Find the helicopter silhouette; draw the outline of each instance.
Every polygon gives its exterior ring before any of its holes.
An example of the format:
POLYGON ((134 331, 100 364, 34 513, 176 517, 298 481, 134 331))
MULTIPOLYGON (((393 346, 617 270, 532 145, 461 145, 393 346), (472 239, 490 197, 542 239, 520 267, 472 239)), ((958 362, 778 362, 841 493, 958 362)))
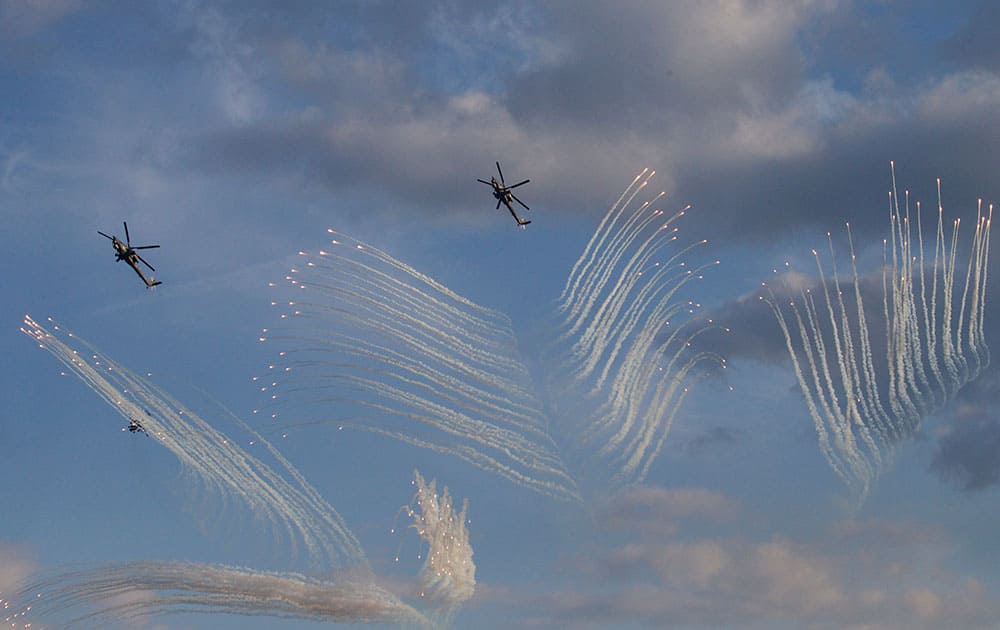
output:
POLYGON ((99 234, 111 240, 116 253, 116 261, 124 261, 128 263, 140 278, 141 278, 148 288, 162 284, 160 281, 155 281, 152 277, 148 278, 144 275, 138 263, 141 262, 147 266, 151 271, 155 272, 154 268, 138 254, 136 250, 159 248, 159 245, 136 246, 131 246, 129 233, 127 223, 123 221, 126 236, 126 240, 124 243, 115 236, 110 236, 98 230, 99 234))
POLYGON ((500 182, 493 176, 489 182, 482 179, 476 179, 481 183, 492 186, 493 190, 493 195, 497 200, 496 210, 500 208, 501 203, 505 205, 518 224, 522 228, 532 222, 520 218, 514 209, 513 202, 517 202, 527 210, 531 209, 514 195, 512 191, 515 188, 524 184, 529 183, 528 179, 508 187, 505 183, 504 178, 499 162, 496 162, 497 169, 500 176, 500 182))

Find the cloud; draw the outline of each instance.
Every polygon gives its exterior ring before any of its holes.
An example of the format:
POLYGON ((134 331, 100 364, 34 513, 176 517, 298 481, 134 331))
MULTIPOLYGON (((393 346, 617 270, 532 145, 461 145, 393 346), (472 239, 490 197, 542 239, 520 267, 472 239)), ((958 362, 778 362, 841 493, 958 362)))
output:
POLYGON ((25 550, 13 546, 0 544, 0 591, 9 592, 16 586, 22 583, 29 576, 37 570, 37 566, 25 550))
POLYGON ((919 115, 930 123, 937 125, 963 125, 972 120, 977 120, 995 110, 1000 103, 1000 77, 992 73, 981 71, 970 71, 948 75, 926 92, 917 103, 919 115))
MULTIPOLYGON (((704 316, 732 328, 733 334, 715 337, 707 336, 697 342, 702 349, 713 351, 731 359, 744 358, 767 363, 784 364, 789 362, 787 345, 772 310, 761 298, 771 296, 777 303, 786 305, 791 300, 801 302, 804 292, 813 295, 823 319, 820 325, 826 330, 828 323, 823 286, 817 273, 805 273, 792 268, 774 269, 766 284, 757 290, 722 303, 704 316)), ((877 367, 883 364, 877 358, 884 355, 885 339, 882 310, 883 288, 880 268, 867 273, 865 268, 859 268, 860 287, 877 367)), ((846 309, 853 315, 855 311, 854 286, 844 267, 849 252, 845 249, 838 252, 839 278, 846 309)), ((836 306, 835 283, 832 276, 832 268, 827 254, 821 250, 828 291, 836 306)), ((808 254, 807 245, 800 245, 801 254, 808 254)), ((823 242, 819 236, 812 244, 818 246, 823 242)))
POLYGON ((494 592, 503 592, 502 605, 521 612, 534 625, 542 627, 633 625, 651 627, 830 627, 887 628, 987 627, 1000 611, 991 592, 975 578, 948 569, 958 549, 941 527, 896 519, 846 519, 835 521, 822 531, 794 538, 771 534, 756 539, 750 532, 747 511, 727 496, 700 488, 679 489, 643 487, 611 502, 619 512, 604 511, 598 522, 616 531, 642 532, 639 540, 611 541, 580 551, 574 562, 576 585, 540 594, 494 587, 494 592), (673 522, 673 527, 652 528, 642 522, 673 522))
POLYGON ((714 449, 733 445, 746 439, 748 435, 742 430, 721 426, 716 426, 704 430, 688 440, 682 447, 683 451, 690 454, 699 455, 714 449))
POLYGON ((38 571, 38 566, 29 553, 22 548, 16 546, 0 543, 0 616, 0 621, 6 620, 11 621, 10 615, 18 614, 18 601, 12 601, 14 595, 24 588, 30 578, 38 571))
POLYGON ((1000 422, 993 410, 968 409, 959 412, 954 425, 938 440, 938 448, 931 465, 932 469, 945 479, 953 482, 969 491, 986 489, 1000 482, 1000 422))
POLYGON ((700 348, 719 353, 731 360, 741 357, 772 363, 788 363, 788 353, 784 339, 773 314, 766 304, 759 299, 760 292, 754 292, 726 302, 712 310, 706 317, 730 327, 733 333, 724 338, 708 337, 697 340, 700 348))
POLYGON ((746 108, 766 112, 768 106, 794 93, 801 77, 803 60, 793 47, 796 30, 810 14, 804 3, 791 6, 779 2, 737 3, 710 2, 605 4, 598 2, 575 3, 573 11, 550 17, 551 36, 561 42, 562 56, 512 79, 509 95, 512 110, 518 119, 546 124, 556 119, 590 124, 597 120, 618 125, 647 118, 652 124, 671 123, 700 110, 708 116, 746 108), (606 34, 596 46, 595 32, 606 34))
POLYGON ((590 598, 569 594, 555 595, 544 603, 552 609, 552 622, 599 625, 630 622, 657 627, 731 627, 788 626, 916 628, 935 628, 946 622, 968 627, 985 627, 991 605, 979 582, 969 578, 939 589, 931 586, 897 587, 891 576, 864 566, 862 559, 848 551, 847 558, 819 554, 805 546, 785 541, 750 543, 701 541, 694 543, 634 546, 613 552, 606 562, 612 568, 599 577, 608 588, 590 598), (655 578, 634 580, 651 570, 655 578))
MULTIPOLYGON (((488 41, 506 41, 516 34, 507 52, 489 54, 498 65, 483 70, 495 80, 485 83, 469 76, 455 84, 435 85, 418 67, 445 33, 448 53, 437 57, 467 59, 483 46, 468 37, 468 7, 437 8, 430 17, 418 18, 401 42, 318 42, 281 32, 266 43, 247 35, 242 47, 263 68, 261 82, 272 93, 292 93, 305 107, 280 111, 262 120, 217 130, 204 139, 195 161, 229 169, 291 168, 332 188, 379 185, 398 199, 425 201, 423 190, 434 190, 436 205, 451 209, 473 200, 476 192, 450 193, 467 188, 458 174, 474 163, 490 164, 496 157, 517 156, 536 179, 554 183, 558 207, 577 208, 589 199, 596 214, 610 190, 646 162, 673 162, 679 154, 712 146, 719 155, 796 155, 812 146, 799 102, 787 107, 772 92, 797 89, 786 75, 799 76, 788 50, 803 13, 773 2, 756 5, 695 4, 674 8, 656 4, 611 7, 585 2, 560 15, 535 15, 515 2, 472 12, 472 29, 488 41), (667 132, 691 129, 691 116, 733 101, 747 106, 725 105, 724 120, 695 120, 694 131, 724 129, 723 135, 700 133, 668 150, 648 135, 647 126, 659 126, 667 111, 667 132), (599 49, 591 46, 594 29, 613 31, 599 49), (633 59, 638 63, 624 71, 616 62, 633 59), (542 39, 537 23, 548 27, 542 39), (674 68, 663 73, 667 58, 674 68), (658 98, 669 91, 670 101, 658 98)), ((379 15, 384 22, 397 23, 399 16, 379 15)), ((366 24, 377 11, 356 16, 366 24)), ((662 185, 673 185, 669 172, 662 185)))
POLYGON ((228 121, 237 124, 248 123, 262 116, 267 107, 266 98, 260 91, 255 73, 258 64, 253 47, 242 41, 238 21, 226 15, 216 7, 189 5, 180 11, 182 25, 190 26, 193 34, 189 49, 194 58, 204 63, 204 70, 210 79, 207 84, 215 106, 228 121))
POLYGON ((995 34, 1000 26, 1000 6, 993 2, 985 1, 980 3, 962 26, 943 43, 943 50, 946 56, 965 65, 994 70, 1000 70, 1000 53, 995 44, 995 34))
POLYGON ((681 524, 692 520, 701 521, 724 522, 734 517, 738 510, 736 502, 726 496, 701 488, 685 488, 671 489, 653 486, 636 486, 605 501, 599 508, 598 519, 602 526, 610 530, 625 531, 636 531, 659 534, 677 531, 681 524))
POLYGON ((948 424, 941 428, 937 436, 937 449, 930 466, 942 479, 954 483, 967 491, 980 491, 1000 484, 1000 416, 997 412, 997 404, 1000 400, 996 388, 1000 377, 995 369, 961 393, 956 412, 948 424))
MULTIPOLYGON (((97 74, 69 87, 67 98, 89 115, 69 116, 64 129, 53 130, 51 152, 72 154, 74 164, 90 164, 72 188, 88 188, 99 206, 112 204, 122 179, 151 200, 181 199, 248 212, 240 194, 253 189, 258 204, 347 209, 362 206, 381 217, 474 223, 492 215, 475 178, 486 176, 498 158, 515 176, 533 179, 523 198, 556 222, 573 213, 597 217, 636 171, 647 165, 659 170, 655 185, 669 192, 667 207, 693 203, 697 211, 685 219, 685 229, 723 243, 771 242, 806 225, 820 234, 850 218, 859 235, 885 232, 881 211, 891 158, 898 158, 901 178, 932 198, 934 177, 943 176, 946 200, 966 211, 1000 164, 1000 131, 984 123, 998 104, 997 74, 984 64, 903 64, 885 48, 915 46, 895 14, 834 2, 574 3, 572 11, 514 1, 491 4, 456 2, 417 11, 379 2, 346 5, 336 12, 310 6, 252 3, 251 10, 235 12, 215 3, 185 5, 182 11, 147 11, 137 24, 108 20, 108 38, 155 36, 140 65, 119 70, 111 81, 86 51, 59 61, 97 74), (866 74, 854 77, 844 62, 861 56, 866 74), (859 28, 882 38, 874 44, 852 34, 859 28), (164 102, 161 90, 173 90, 182 97, 164 102)), ((260 229, 267 213, 258 210, 246 229, 260 229)), ((49 163, 54 157, 33 146, 30 155, 49 163)))

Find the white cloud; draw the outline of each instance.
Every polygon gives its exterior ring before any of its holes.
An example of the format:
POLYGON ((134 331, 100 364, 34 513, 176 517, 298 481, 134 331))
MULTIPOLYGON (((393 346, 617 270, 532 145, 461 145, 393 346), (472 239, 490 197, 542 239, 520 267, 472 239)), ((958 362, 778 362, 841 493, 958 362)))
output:
POLYGON ((613 497, 598 508, 602 526, 612 530, 636 531, 658 535, 676 531, 683 522, 692 520, 712 522, 725 522, 735 517, 739 510, 736 502, 721 494, 700 488, 684 488, 674 489, 652 486, 637 486, 613 497))
POLYGON ((246 124, 263 117, 267 110, 267 98, 264 91, 258 85, 260 61, 259 53, 240 35, 238 21, 213 7, 204 8, 191 6, 186 14, 182 13, 182 20, 189 20, 196 34, 192 46, 192 52, 206 63, 205 83, 214 95, 216 105, 231 123, 246 124))
POLYGON ((967 71, 944 76, 938 82, 923 90, 918 102, 918 114, 928 124, 944 124, 973 119, 990 120, 1000 108, 1000 77, 992 73, 983 71, 967 71))
POLYGON ((923 622, 933 621, 938 618, 941 613, 942 607, 942 601, 940 596, 936 593, 925 587, 908 590, 904 595, 904 601, 914 615, 923 622))
MULTIPOLYGON (((692 544, 677 544, 665 545, 651 557, 652 564, 661 578, 666 582, 677 585, 688 584, 700 589, 708 588, 720 578, 724 572, 733 566, 734 560, 730 553, 716 541, 700 541, 692 544)), ((639 546, 634 546, 631 548, 637 559, 647 551, 639 546)))
POLYGON ((575 559, 577 586, 545 595, 518 596, 512 591, 505 592, 504 605, 523 608, 536 625, 599 627, 634 624, 656 627, 818 627, 899 629, 952 627, 987 627, 1000 612, 995 593, 972 577, 947 569, 957 550, 940 528, 898 520, 845 519, 802 540, 779 538, 755 540, 743 528, 751 517, 726 495, 695 488, 678 490, 642 486, 609 503, 618 510, 605 511, 601 521, 615 533, 623 529, 644 534, 641 539, 590 547, 575 559), (672 521, 671 527, 649 528, 642 521, 672 521))
POLYGON ((679 58, 683 53, 684 63, 674 66, 687 82, 705 84, 718 82, 735 84, 746 101, 752 105, 762 105, 773 98, 764 88, 777 78, 774 71, 794 72, 798 60, 793 39, 797 30, 807 18, 811 8, 808 2, 785 2, 772 0, 763 2, 709 2, 673 3, 668 15, 661 16, 664 22, 669 22, 670 37, 664 37, 664 44, 671 55, 679 58))
POLYGON ((806 548, 784 541, 750 545, 747 550, 749 558, 744 566, 737 567, 736 573, 748 580, 747 586, 751 592, 750 599, 758 603, 763 602, 766 607, 761 610, 783 611, 790 616, 810 616, 829 611, 843 605, 845 597, 842 586, 834 574, 832 564, 828 559, 819 557, 806 548))

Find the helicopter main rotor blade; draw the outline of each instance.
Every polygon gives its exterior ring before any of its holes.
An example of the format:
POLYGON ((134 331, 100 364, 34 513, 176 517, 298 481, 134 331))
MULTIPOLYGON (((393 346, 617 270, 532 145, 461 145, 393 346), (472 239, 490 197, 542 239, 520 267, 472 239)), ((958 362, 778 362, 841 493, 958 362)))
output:
POLYGON ((510 186, 509 189, 512 189, 522 185, 530 182, 530 179, 527 179, 523 181, 514 185, 510 186))
POLYGON ((114 238, 100 231, 97 231, 98 233, 99 234, 110 240, 114 240, 114 238))
POLYGON ((515 196, 512 193, 511 197, 526 209, 526 210, 530 210, 530 208, 519 199, 515 196))
POLYGON ((154 268, 146 261, 140 256, 136 254, 137 259, 147 266, 151 271, 155 272, 155 268, 154 268))
POLYGON ((126 236, 126 242, 129 247, 130 245, 130 238, 128 229, 127 224, 127 222, 123 221, 123 225, 125 230, 126 236))
POLYGON ((505 183, 503 174, 498 161, 497 160, 496 164, 501 180, 501 184, 505 186, 505 183))
POLYGON ((492 186, 492 183, 484 180, 480 179, 477 178, 477 181, 484 184, 491 186, 492 186))
POLYGON ((138 246, 131 248, 133 249, 138 250, 147 249, 158 248, 161 246, 159 245, 150 245, 148 246, 138 246))

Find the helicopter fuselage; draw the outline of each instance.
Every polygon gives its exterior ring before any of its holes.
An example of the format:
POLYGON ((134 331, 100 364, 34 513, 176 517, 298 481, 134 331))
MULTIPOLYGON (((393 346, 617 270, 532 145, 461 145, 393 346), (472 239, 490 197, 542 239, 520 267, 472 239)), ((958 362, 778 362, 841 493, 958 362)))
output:
POLYGON ((493 193, 493 197, 501 201, 510 208, 513 201, 513 193, 507 188, 502 186, 493 178, 491 182, 494 188, 493 193))
POLYGON ((512 189, 527 183, 531 180, 526 180, 508 187, 503 180, 503 175, 498 161, 497 163, 497 169, 502 179, 498 182, 495 176, 488 182, 482 179, 476 180, 492 187, 492 194, 494 198, 498 200, 497 209, 499 209, 501 202, 506 207, 519 226, 524 227, 532 221, 521 219, 515 210, 513 205, 515 201, 525 207, 525 209, 530 209, 515 196, 512 189))
POLYGON ((115 236, 106 234, 104 232, 98 231, 100 235, 111 240, 115 253, 115 260, 119 262, 124 261, 132 268, 148 288, 162 284, 162 283, 146 277, 140 269, 139 264, 141 262, 150 268, 150 270, 155 272, 155 269, 137 253, 136 249, 149 249, 158 248, 159 245, 136 246, 136 247, 131 246, 128 231, 127 223, 123 221, 123 225, 126 235, 126 241, 123 242, 115 236))
POLYGON ((147 288, 160 284, 147 278, 140 268, 138 255, 135 250, 116 238, 113 238, 113 246, 115 250, 115 258, 118 262, 123 261, 127 263, 143 281, 147 286, 147 288))

